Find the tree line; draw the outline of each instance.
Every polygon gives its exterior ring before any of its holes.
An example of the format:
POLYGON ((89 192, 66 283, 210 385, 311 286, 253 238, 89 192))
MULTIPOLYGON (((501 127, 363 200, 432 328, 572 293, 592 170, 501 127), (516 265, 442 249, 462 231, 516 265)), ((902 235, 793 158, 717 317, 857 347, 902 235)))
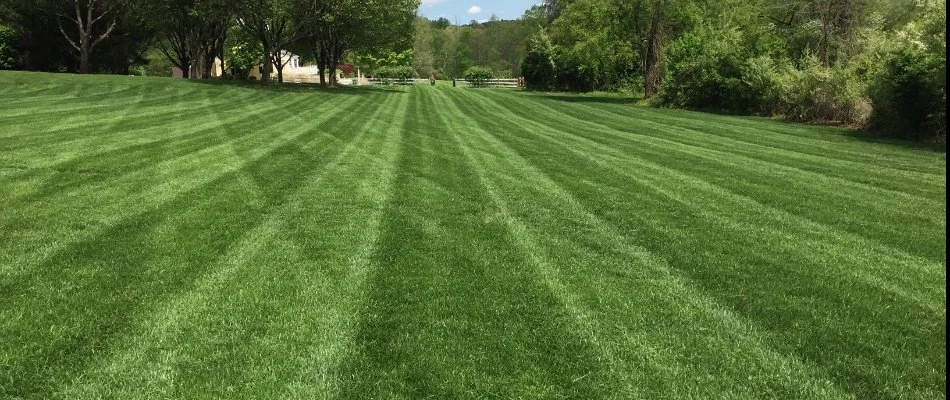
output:
POLYGON ((706 109, 744 114, 779 115, 796 120, 864 125, 888 136, 946 142, 946 0, 545 0, 545 24, 529 38, 521 71, 531 88, 542 90, 587 91, 598 90, 639 92, 655 104, 681 108, 706 109))
POLYGON ((223 61, 225 70, 237 75, 244 73, 252 65, 262 65, 262 81, 269 82, 273 73, 282 82, 287 59, 284 52, 292 51, 314 61, 320 69, 321 81, 328 78, 328 84, 335 84, 336 74, 324 71, 335 71, 346 55, 368 55, 408 49, 412 43, 412 28, 419 0, 53 0, 0 0, 0 68, 15 68, 44 71, 75 71, 81 73, 129 73, 132 67, 156 61, 150 55, 158 54, 169 64, 179 68, 186 77, 208 77, 216 58, 223 61))
POLYGON ((415 19, 412 53, 412 66, 416 75, 423 77, 433 73, 438 77, 453 78, 462 77, 471 67, 481 67, 491 69, 497 78, 510 78, 520 76, 520 66, 527 53, 526 38, 537 32, 546 21, 545 11, 541 6, 535 6, 525 12, 521 18, 510 20, 503 20, 493 15, 487 22, 472 21, 462 24, 443 18, 430 20, 420 16, 415 19))

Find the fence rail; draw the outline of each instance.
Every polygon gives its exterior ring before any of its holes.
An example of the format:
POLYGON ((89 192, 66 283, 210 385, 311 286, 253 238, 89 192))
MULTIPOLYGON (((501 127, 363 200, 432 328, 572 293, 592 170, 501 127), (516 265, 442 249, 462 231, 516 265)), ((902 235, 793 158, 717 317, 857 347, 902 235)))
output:
MULTIPOLYGON (((466 87, 485 87, 508 88, 517 88, 524 87, 524 78, 514 78, 512 79, 490 79, 485 81, 480 84, 464 79, 453 79, 453 86, 466 87)), ((366 80, 372 85, 402 85, 429 84, 429 80, 424 78, 410 79, 392 79, 370 78, 366 80)))
POLYGON ((374 78, 370 78, 366 80, 372 85, 385 85, 389 84, 394 85, 402 85, 425 84, 429 83, 428 79, 392 79, 374 78))
POLYGON ((464 79, 457 79, 453 82, 455 86, 469 86, 509 88, 515 88, 524 87, 524 82, 523 78, 513 78, 511 79, 490 79, 480 83, 464 79))

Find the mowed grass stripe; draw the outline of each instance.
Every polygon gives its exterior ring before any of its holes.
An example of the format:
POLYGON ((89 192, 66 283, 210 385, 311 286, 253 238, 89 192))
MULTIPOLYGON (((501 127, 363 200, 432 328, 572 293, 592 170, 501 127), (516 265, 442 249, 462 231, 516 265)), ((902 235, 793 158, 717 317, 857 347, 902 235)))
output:
POLYGON ((127 112, 131 109, 156 113, 156 118, 160 116, 166 118, 155 122, 173 122, 172 116, 184 114, 189 119, 199 115, 193 107, 188 107, 186 103, 197 104, 201 100, 194 97, 208 95, 206 91, 194 87, 184 82, 178 82, 156 93, 140 89, 141 93, 132 93, 127 96, 111 97, 105 94, 102 99, 88 99, 81 97, 69 101, 76 104, 78 109, 64 109, 48 106, 66 100, 52 99, 31 109, 28 116, 0 117, 0 121, 11 131, 0 135, 0 140, 6 145, 15 145, 29 138, 36 140, 43 139, 47 141, 62 136, 68 137, 78 130, 82 131, 87 128, 111 124, 115 125, 121 122, 142 122, 146 120, 131 118, 127 118, 127 112), (43 135, 37 134, 36 130, 44 130, 43 135), (117 103, 115 99, 123 100, 117 103))
MULTIPOLYGON (((167 293, 184 289, 203 271, 204 265, 219 256, 233 242, 265 215, 266 210, 284 201, 288 191, 295 188, 297 175, 259 176, 266 171, 281 172, 299 167, 297 161, 304 156, 313 163, 324 161, 320 155, 340 147, 327 145, 342 142, 330 133, 305 125, 294 127, 238 164, 228 163, 230 167, 150 207, 140 208, 131 215, 111 221, 96 232, 81 239, 65 243, 29 275, 14 279, 4 279, 0 308, 6 315, 0 330, 6 339, 2 353, 12 357, 0 375, 16 381, 1 384, 27 393, 57 385, 60 375, 73 374, 125 330, 134 312, 167 293), (153 235, 171 217, 183 226, 153 235), (178 220, 173 217, 192 209, 204 218, 178 220), (256 186, 248 189, 240 177, 249 172, 254 173, 256 186), (260 194, 260 198, 249 206, 241 195, 251 192, 260 194), (315 154, 305 154, 299 150, 302 145, 317 146, 322 151, 315 154), (193 243, 193 252, 181 252, 185 243, 193 243), (168 238, 174 238, 178 246, 167 248, 168 238)), ((314 122, 327 121, 328 117, 314 122)))
MULTIPOLYGON (((738 230, 757 229, 779 236, 794 232, 804 237, 813 236, 807 242, 815 248, 802 247, 799 242, 789 248, 785 242, 775 242, 774 246, 784 246, 790 251, 801 251, 800 257, 817 263, 866 265, 866 268, 843 269, 846 276, 853 275, 900 295, 910 297, 935 310, 943 303, 933 303, 943 288, 917 285, 919 278, 935 281, 945 277, 941 264, 887 247, 881 248, 880 243, 809 220, 760 203, 749 197, 739 194, 695 176, 629 155, 616 149, 563 130, 564 125, 539 123, 503 110, 506 120, 519 122, 515 127, 531 127, 524 130, 530 137, 543 137, 555 144, 571 151, 573 155, 587 163, 592 162, 606 169, 609 174, 622 174, 625 178, 639 183, 672 202, 687 206, 696 212, 725 220, 738 230), (862 250, 862 257, 858 260, 841 259, 840 254, 834 251, 815 252, 814 248, 834 250, 835 246, 862 250), (898 274, 894 271, 911 271, 915 274, 898 274), (894 285, 896 279, 904 285, 894 285)), ((480 112, 488 112, 484 105, 480 112)))
MULTIPOLYGON (((534 254, 541 275, 552 284, 552 288, 571 303, 580 317, 591 320, 591 333, 609 352, 627 363, 619 365, 630 393, 617 392, 617 398, 691 397, 702 398, 725 392, 741 397, 763 392, 780 397, 815 397, 842 398, 848 395, 834 387, 822 374, 797 360, 776 352, 763 343, 763 335, 741 318, 695 289, 688 279, 679 278, 663 258, 627 239, 610 221, 592 213, 544 171, 537 169, 513 147, 499 140, 499 136, 516 135, 517 124, 508 120, 504 131, 494 119, 468 122, 481 126, 481 134, 466 136, 482 138, 479 153, 485 156, 484 166, 494 174, 499 193, 505 193, 509 199, 498 198, 509 209, 508 221, 527 253, 534 254), (730 375, 742 376, 740 381, 731 381, 730 375), (713 365, 702 359, 720 360, 713 365)), ((458 94, 457 103, 471 115, 479 115, 470 105, 480 99, 458 94)))
MULTIPOLYGON (((619 111, 612 112, 601 110, 599 103, 589 104, 573 101, 566 105, 553 102, 545 102, 545 106, 558 116, 567 117, 610 130, 665 142, 735 154, 762 164, 774 164, 786 170, 798 170, 802 173, 815 173, 844 181, 849 185, 889 191, 918 200, 942 200, 937 189, 946 168, 929 172, 907 171, 890 167, 882 169, 878 159, 874 165, 832 158, 830 154, 823 156, 811 156, 784 149, 775 150, 766 145, 735 140, 733 136, 745 138, 757 136, 758 131, 748 128, 738 132, 718 128, 716 124, 679 126, 667 122, 662 110, 645 110, 627 106, 628 115, 618 115, 619 111)), ((498 92, 487 95, 501 97, 511 97, 498 92)), ((777 135, 798 140, 795 135, 777 135)))
MULTIPOLYGON (((896 198, 866 186, 849 184, 833 177, 750 159, 741 155, 709 149, 697 145, 680 143, 670 139, 623 132, 600 126, 592 127, 589 122, 555 111, 548 111, 551 105, 534 102, 522 102, 518 110, 508 106, 502 106, 528 119, 545 111, 550 117, 549 126, 555 125, 576 135, 599 142, 608 147, 622 149, 631 156, 666 165, 716 184, 732 192, 750 197, 756 201, 815 222, 825 224, 893 246, 908 253, 945 263, 945 220, 939 212, 946 208, 925 199, 896 198), (913 229, 905 228, 908 223, 913 224, 913 229)), ((666 132, 671 128, 655 128, 666 132)))
MULTIPOLYGON (((238 169, 244 163, 258 159, 281 145, 283 139, 307 133, 292 125, 304 121, 295 117, 276 122, 263 118, 253 122, 245 121, 238 125, 225 125, 221 127, 232 140, 220 141, 213 135, 206 138, 207 145, 182 154, 168 154, 158 151, 139 157, 152 160, 140 169, 112 176, 84 173, 53 174, 23 188, 24 195, 10 197, 10 203, 16 205, 19 212, 7 215, 1 221, 6 235, 32 237, 41 236, 31 242, 37 247, 19 248, 15 251, 0 252, 0 260, 10 256, 14 275, 27 271, 70 243, 95 234, 97 230, 128 217, 135 217, 137 210, 158 206, 180 193, 188 191, 216 178, 219 174, 238 169), (286 127, 290 129, 275 137, 271 132, 279 132, 286 127), (78 214, 69 211, 78 209, 86 212, 78 214), (43 220, 55 221, 51 224, 41 224, 43 220)), ((289 113, 301 113, 310 107, 306 99, 288 96, 297 107, 283 111, 289 113)), ((108 158, 95 160, 108 168, 123 166, 125 153, 117 153, 115 163, 108 163, 108 158)), ((328 121, 333 115, 321 114, 311 122, 328 121)), ((355 104, 360 98, 351 98, 343 107, 355 104)), ((325 136, 323 140, 336 140, 330 136, 325 136)), ((5 275, 9 270, 0 270, 5 275)), ((168 145, 174 147, 174 141, 168 145)))
POLYGON ((61 97, 43 98, 33 104, 25 104, 16 100, 22 98, 31 98, 30 93, 5 93, 3 97, 8 97, 15 107, 5 109, 0 112, 0 121, 20 125, 24 125, 67 117, 83 116, 89 111, 94 111, 98 114, 108 114, 122 110, 104 107, 116 104, 114 100, 120 98, 128 101, 124 105, 134 104, 140 107, 167 105, 167 101, 173 98, 187 98, 195 95, 204 94, 202 89, 193 87, 187 92, 183 92, 184 87, 180 81, 158 91, 139 85, 130 85, 124 89, 100 93, 91 93, 95 88, 89 84, 75 88, 83 95, 68 99, 70 106, 66 107, 50 107, 51 103, 65 100, 61 97))
POLYGON ((456 162, 463 156, 461 148, 451 137, 453 127, 428 111, 443 105, 412 87, 407 140, 399 164, 392 200, 386 211, 377 262, 380 267, 372 274, 368 307, 357 338, 361 351, 350 358, 342 377, 345 390, 339 398, 555 398, 559 397, 602 398, 611 387, 598 378, 596 359, 585 345, 575 340, 565 311, 530 271, 523 269, 521 255, 504 240, 506 229, 495 220, 495 211, 471 166, 456 162))
POLYGON ((830 150, 820 155, 813 155, 790 149, 802 140, 795 135, 763 135, 761 130, 734 125, 692 121, 680 118, 670 118, 658 111, 651 112, 629 107, 628 115, 618 116, 616 112, 605 111, 593 105, 580 102, 572 102, 571 106, 557 111, 586 121, 592 119, 598 124, 608 128, 640 135, 649 135, 654 131, 662 132, 662 138, 682 143, 734 153, 757 160, 803 170, 819 173, 851 182, 912 195, 923 194, 929 199, 941 199, 932 192, 920 192, 934 187, 945 173, 945 169, 931 172, 910 171, 894 168, 879 168, 882 160, 876 159, 869 162, 864 160, 859 161, 845 160, 830 150), (749 141, 759 136, 767 136, 769 141, 749 141), (783 147, 776 147, 775 142, 792 141, 783 147), (633 126, 641 129, 631 130, 633 126))
POLYGON ((361 109, 367 119, 348 119, 333 131, 356 133, 356 137, 325 167, 318 170, 283 205, 269 212, 269 218, 239 241, 193 289, 160 305, 157 311, 143 313, 141 325, 119 353, 103 359, 104 363, 83 375, 83 379, 65 390, 66 397, 98 397, 145 398, 156 392, 171 396, 226 396, 228 386, 239 386, 242 393, 261 397, 300 398, 324 397, 336 389, 328 371, 342 359, 357 310, 370 257, 378 235, 378 222, 393 171, 392 164, 378 163, 380 157, 392 159, 399 152, 400 129, 382 129, 380 121, 403 117, 397 96, 390 96, 381 107, 361 109), (266 309, 268 323, 252 341, 227 331, 266 309), (254 370, 239 368, 247 363, 260 366, 254 370), (248 281, 260 283, 249 290, 245 285, 248 281), (283 293, 282 298, 272 298, 268 293, 283 293), (278 394, 272 390, 276 385, 284 388, 278 394), (132 375, 125 371, 145 372, 132 375), (198 366, 183 369, 183 365, 198 366))
MULTIPOLYGON (((896 146, 892 143, 862 139, 853 131, 842 128, 805 125, 759 117, 742 117, 715 115, 698 112, 659 108, 633 107, 631 99, 615 98, 605 99, 589 96, 553 95, 545 97, 556 100, 562 100, 551 105, 567 102, 581 106, 564 108, 571 113, 588 113, 593 104, 595 112, 612 114, 608 119, 646 119, 674 126, 681 126, 732 138, 746 143, 777 147, 785 150, 822 157, 827 157, 831 160, 859 162, 877 168, 885 165, 892 169, 940 174, 946 167, 935 160, 928 150, 920 149, 908 151, 906 142, 896 146)), ((518 93, 517 96, 535 96, 527 93, 518 93)))
MULTIPOLYGON (((258 93, 249 92, 233 96, 230 102, 213 105, 202 105, 185 92, 174 97, 163 106, 159 104, 151 107, 143 107, 136 103, 117 105, 119 114, 114 116, 107 112, 81 116, 82 122, 67 120, 43 119, 44 124, 33 124, 25 128, 13 127, 5 128, 15 132, 25 132, 17 136, 0 138, 0 146, 7 151, 4 158, 26 160, 52 160, 39 165, 48 165, 55 161, 71 157, 73 153, 62 155, 55 152, 49 153, 58 146, 71 145, 70 149, 97 148, 118 138, 128 140, 135 138, 142 142, 153 141, 158 137, 167 140, 171 134, 188 134, 196 121, 206 116, 230 111, 235 107, 250 107, 261 103, 268 96, 258 93), (90 136, 90 131, 98 133, 90 136), (169 103, 176 105, 170 108, 169 103)), ((253 109, 254 114, 280 111, 279 104, 270 101, 258 109, 253 109)), ((235 112, 235 117, 246 117, 235 112)))
MULTIPOLYGON (((914 388, 930 387, 916 394, 928 397, 945 385, 939 374, 942 357, 942 306, 933 307, 943 298, 945 274, 930 267, 926 270, 941 275, 931 280, 924 274, 904 271, 899 264, 887 266, 893 272, 879 279, 894 280, 902 274, 908 274, 924 288, 926 303, 897 298, 846 276, 823 276, 814 274, 836 266, 835 260, 847 260, 854 255, 850 247, 814 242, 813 246, 825 247, 827 252, 844 252, 843 256, 808 261, 802 255, 807 249, 770 250, 776 245, 795 238, 787 233, 771 239, 753 225, 733 233, 721 231, 729 226, 717 222, 700 223, 702 216, 676 206, 676 202, 655 197, 651 188, 632 184, 631 179, 598 167, 588 158, 604 149, 583 150, 586 158, 571 154, 569 149, 577 144, 544 146, 535 140, 520 140, 515 123, 493 127, 486 131, 506 132, 498 137, 515 147, 600 214, 621 222, 622 231, 637 232, 639 242, 667 257, 676 268, 687 273, 701 288, 781 339, 773 344, 782 351, 800 354, 801 358, 823 366, 831 376, 840 376, 847 388, 866 396, 886 386, 880 378, 898 382, 905 378, 907 364, 915 364, 915 381, 904 385, 914 388), (857 362, 868 355, 866 348, 879 348, 883 345, 893 364, 875 358, 857 362), (649 209, 652 214, 638 218, 637 214, 618 214, 618 210, 649 209), (861 335, 843 332, 840 326, 860 326, 861 335), (908 363, 899 355, 914 352, 915 362, 908 363), (833 357, 815 348, 835 349, 833 357), (768 279, 758 277, 765 272, 768 279)), ((847 263, 859 271, 868 267, 858 259, 847 263)), ((688 192, 697 188, 684 185, 687 199, 694 196, 688 192)), ((883 260, 865 258, 871 266, 883 260)), ((710 204, 729 204, 713 198, 710 204)), ((646 175, 648 171, 638 170, 637 174, 646 175)), ((807 239, 808 231, 799 234, 807 239)))
MULTIPOLYGON (((88 131, 78 133, 79 139, 53 142, 49 145, 57 151, 50 151, 42 146, 30 149, 31 153, 24 155, 20 152, 10 152, 15 156, 33 160, 33 164, 57 172, 81 172, 86 171, 114 175, 135 171, 159 160, 172 158, 205 147, 201 142, 220 134, 224 126, 240 126, 263 130, 270 127, 256 124, 266 116, 295 119, 297 114, 305 111, 309 105, 307 100, 287 96, 274 100, 266 107, 260 107, 246 113, 231 113, 223 119, 221 114, 227 112, 227 108, 223 107, 216 109, 204 108, 192 115, 178 115, 174 124, 152 119, 154 115, 141 111, 134 112, 135 123, 123 124, 119 134, 109 134, 89 135, 88 131), (201 115, 202 122, 197 124, 191 118, 201 115)), ((235 102, 239 107, 257 103, 260 99, 250 99, 245 102, 235 102)), ((23 174, 48 172, 26 169, 23 174)))
POLYGON ((440 87, 319 90, 304 86, 259 87, 123 77, 0 73, 0 83, 11 81, 27 107, 0 112, 24 116, 0 125, 0 204, 0 267, 0 398, 945 398, 945 156, 905 146, 869 143, 844 130, 627 105, 625 98, 440 87), (57 116, 22 129, 32 110, 57 116), (149 101, 151 95, 169 99, 165 108, 149 101), (233 99, 232 108, 220 106, 218 98, 233 99), (62 110, 85 111, 60 119, 62 110))
MULTIPOLYGON (((46 85, 40 85, 30 81, 42 80, 41 75, 23 73, 9 72, 0 78, 5 83, 4 87, 9 89, 2 94, 9 96, 10 105, 17 106, 6 109, 0 112, 0 116, 5 116, 7 112, 15 112, 29 108, 38 108, 51 109, 47 107, 54 101, 71 101, 79 98, 92 99, 105 99, 119 97, 132 91, 144 89, 140 81, 131 81, 121 82, 115 79, 106 85, 96 86, 94 82, 61 75, 55 82, 45 81, 46 85)), ((157 90, 153 87, 146 90, 152 91, 157 90)))

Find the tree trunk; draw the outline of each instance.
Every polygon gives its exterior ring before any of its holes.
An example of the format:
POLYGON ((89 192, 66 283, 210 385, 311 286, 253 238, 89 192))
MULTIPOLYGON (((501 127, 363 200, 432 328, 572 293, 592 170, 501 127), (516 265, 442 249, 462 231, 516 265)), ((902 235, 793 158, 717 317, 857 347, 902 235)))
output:
POLYGON ((281 84, 283 83, 283 73, 282 75, 284 64, 282 58, 282 50, 278 47, 269 55, 271 65, 276 68, 277 78, 278 83, 281 84))
POLYGON ((221 64, 221 78, 223 79, 227 75, 227 71, 225 63, 225 51, 224 44, 227 37, 222 37, 221 44, 220 42, 216 51, 221 64))
POLYGON ((644 67, 645 85, 644 90, 644 94, 646 98, 650 98, 658 92, 662 78, 662 60, 664 40, 664 16, 665 0, 655 0, 653 14, 651 20, 651 27, 644 67))
POLYGON ((339 57, 338 51, 336 45, 327 52, 330 54, 329 61, 328 69, 330 74, 329 85, 332 86, 336 86, 338 82, 337 69, 339 57))
POLYGON ((215 57, 212 51, 205 59, 204 72, 204 79, 210 79, 213 77, 214 67, 215 63, 214 62, 215 57))
POLYGON ((95 13, 95 0, 85 4, 86 8, 86 13, 82 12, 80 0, 73 0, 73 4, 75 13, 75 17, 60 16, 70 20, 76 26, 78 33, 78 43, 71 38, 66 32, 58 17, 57 22, 59 26, 59 30, 72 47, 79 53, 79 73, 84 74, 89 73, 90 67, 90 55, 97 44, 109 37, 118 22, 113 18, 112 23, 106 29, 104 33, 93 36, 93 25, 107 14, 114 11, 108 8, 103 9, 99 9, 99 14, 95 13))
POLYGON ((325 87, 327 83, 326 79, 327 65, 328 64, 327 57, 326 46, 321 46, 318 57, 318 70, 320 77, 320 84, 325 87))
POLYGON ((90 57, 89 52, 90 54, 89 48, 83 47, 80 51, 80 59, 79 74, 89 74, 89 65, 90 57))
POLYGON ((264 50, 263 65, 261 69, 261 83, 265 85, 269 85, 273 64, 272 66, 271 57, 270 47, 265 41, 264 46, 264 50))

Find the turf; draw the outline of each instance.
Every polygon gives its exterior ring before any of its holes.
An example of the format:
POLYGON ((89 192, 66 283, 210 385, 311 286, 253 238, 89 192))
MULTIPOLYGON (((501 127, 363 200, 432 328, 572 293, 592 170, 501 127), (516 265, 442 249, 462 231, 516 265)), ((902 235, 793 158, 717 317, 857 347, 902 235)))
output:
POLYGON ((135 77, 89 77, 0 72, 0 359, 0 398, 340 398, 613 398, 938 399, 946 396, 946 155, 902 143, 882 143, 843 129, 634 106, 631 99, 614 96, 549 95, 511 90, 429 87, 322 89, 300 86, 268 88, 135 77))

